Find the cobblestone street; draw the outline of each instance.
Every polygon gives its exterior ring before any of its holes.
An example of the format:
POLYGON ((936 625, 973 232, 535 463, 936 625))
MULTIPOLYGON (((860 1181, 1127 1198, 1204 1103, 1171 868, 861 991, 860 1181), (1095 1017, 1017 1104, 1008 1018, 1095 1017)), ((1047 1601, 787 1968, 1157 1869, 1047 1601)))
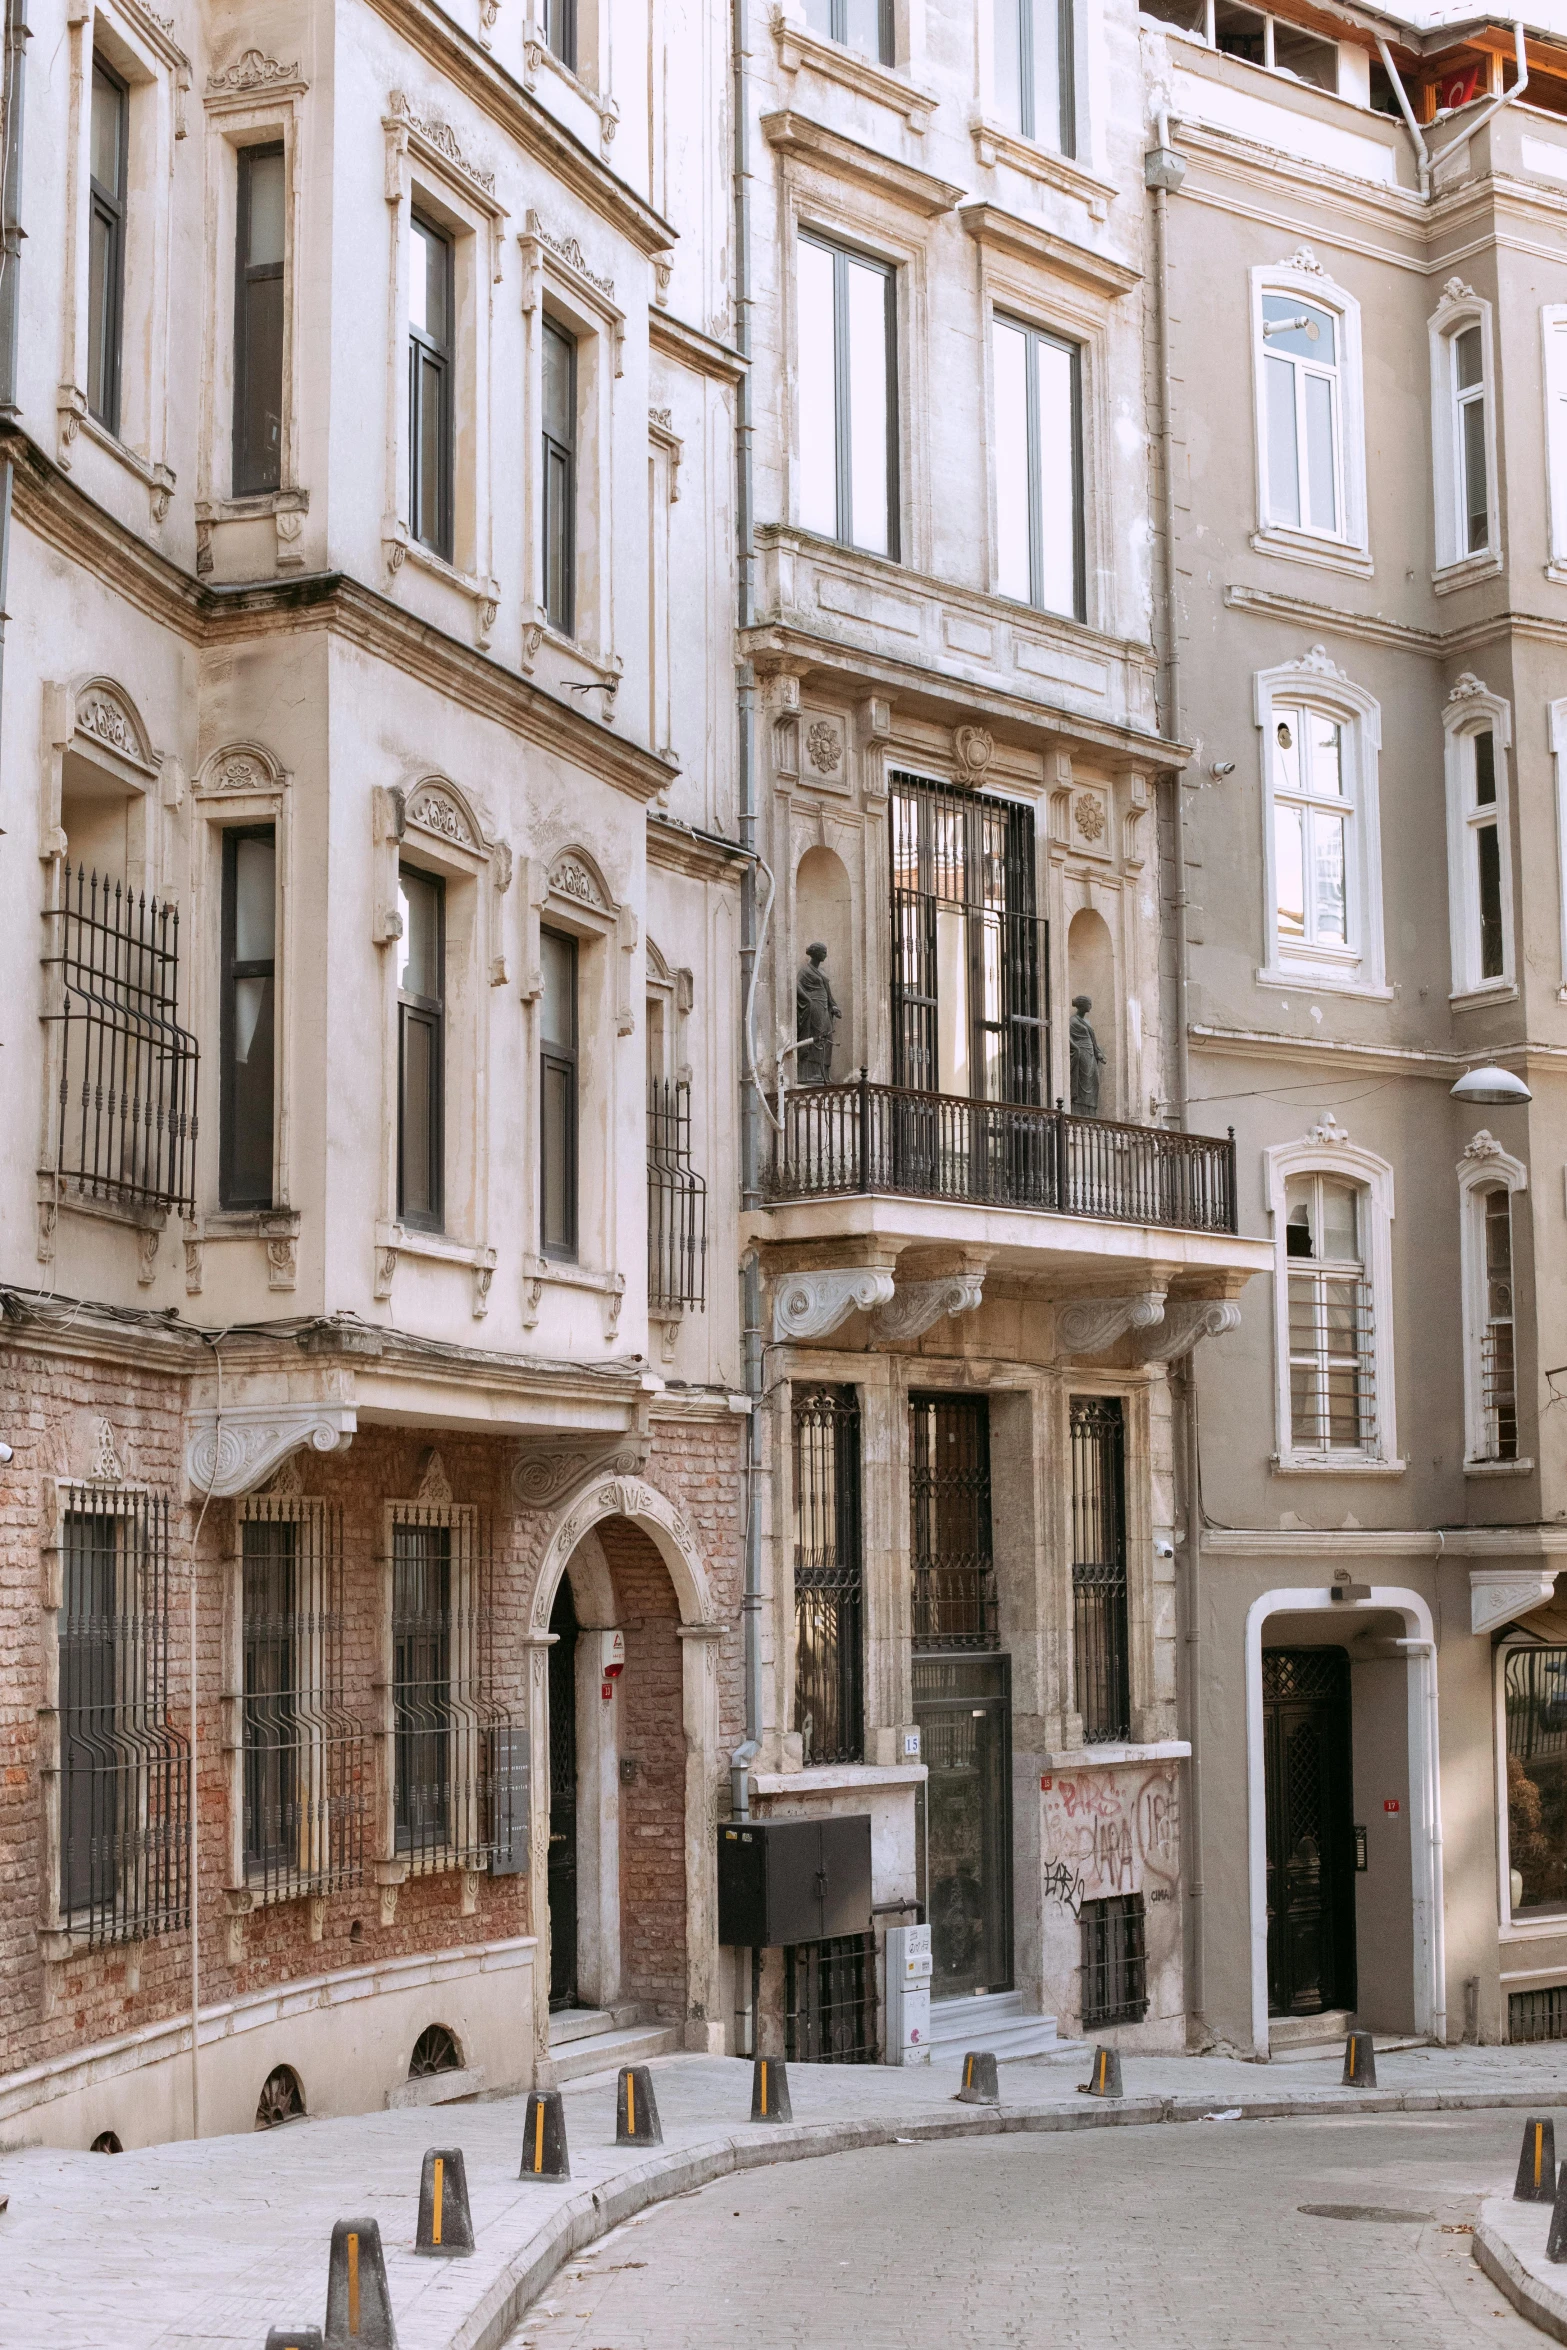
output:
POLYGON ((1182 2350, 1468 2350, 1477 2343, 1521 2350, 1544 2339, 1506 2304, 1469 2257, 1478 2199, 1511 2176, 1520 2120, 1506 2112, 1211 2125, 874 2149, 720 2181, 630 2221, 565 2270, 512 2336, 511 2350, 906 2350, 942 2343, 992 2350, 1115 2350, 1135 2344, 1182 2350), (1418 2212, 1420 2223, 1310 2216, 1298 2207, 1312 2203, 1418 2212))

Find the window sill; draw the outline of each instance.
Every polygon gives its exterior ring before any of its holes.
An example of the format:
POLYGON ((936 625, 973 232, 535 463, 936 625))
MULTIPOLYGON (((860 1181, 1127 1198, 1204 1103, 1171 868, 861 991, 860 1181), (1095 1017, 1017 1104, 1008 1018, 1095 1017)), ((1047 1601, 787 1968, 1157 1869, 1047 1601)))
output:
POLYGON ((1521 1942, 1567 1937, 1567 1908, 1542 1913, 1515 1914, 1499 1929, 1499 1940, 1521 1942))
POLYGON ((1251 534, 1249 542, 1254 551, 1286 560, 1339 571, 1366 578, 1374 577, 1374 563, 1368 552, 1341 542, 1322 539, 1281 526, 1266 526, 1251 534))
POLYGON ((772 25, 781 71, 792 78, 802 67, 902 115, 911 132, 922 136, 938 102, 935 97, 909 83, 897 70, 848 47, 822 39, 779 7, 773 12, 772 25))
POLYGON ((297 1237, 301 1228, 301 1211, 286 1207, 225 1210, 211 1211, 199 1220, 200 1236, 207 1241, 280 1238, 287 1236, 297 1237))
POLYGON ((608 162, 619 118, 619 106, 612 96, 602 94, 584 81, 542 39, 530 38, 523 44, 523 85, 530 94, 535 94, 540 69, 546 69, 569 94, 590 110, 599 123, 600 161, 608 162))
POLYGON ((1532 1475, 1535 1465, 1532 1458, 1525 1457, 1510 1461, 1466 1460, 1462 1470, 1466 1478, 1501 1479, 1532 1475))
POLYGON ((1185 1740, 1171 1739, 1143 1743, 1125 1742, 1092 1745, 1040 1755, 1039 1762, 1044 1772, 1117 1767, 1189 1759, 1192 1752, 1191 1744, 1185 1740))
POLYGON ((160 462, 155 462, 128 446, 90 414, 84 393, 72 386, 62 386, 58 396, 58 460, 63 470, 71 470, 70 447, 80 434, 120 465, 149 493, 151 525, 160 526, 166 519, 177 477, 173 469, 160 462))
POLYGON ((495 1249, 486 1243, 468 1243, 447 1236, 378 1220, 375 1226, 375 1298, 382 1302, 390 1301, 399 1259, 405 1257, 468 1268, 473 1280, 472 1312, 476 1320, 487 1315, 489 1293, 497 1258, 495 1249))
POLYGON ((1269 1468, 1275 1476, 1390 1478, 1404 1475, 1408 1464, 1403 1458, 1393 1461, 1333 1455, 1280 1454, 1270 1457, 1269 1468))
POLYGON ((1334 993, 1368 1000, 1389 1002, 1394 1000, 1394 989, 1390 986, 1363 980, 1353 972, 1340 973, 1332 967, 1303 967, 1294 971, 1270 965, 1255 971, 1255 982, 1260 986, 1281 990, 1287 988, 1297 993, 1334 993))
POLYGON ((1116 187, 1086 172, 1077 163, 984 117, 975 117, 970 125, 976 160, 982 168, 991 169, 1002 163, 1031 179, 1081 200, 1093 221, 1102 222, 1117 192, 1116 187))
POLYGON ((1544 566, 1544 575, 1548 580, 1558 584, 1567 584, 1567 558, 1559 559, 1554 558, 1544 566))
POLYGON ((623 1273, 535 1255, 524 1260, 523 1296, 523 1321, 527 1328, 535 1326, 547 1287, 599 1294, 603 1304, 606 1341, 617 1336, 626 1280, 623 1273))
POLYGON ((389 572, 395 580, 405 561, 460 593, 473 604, 475 640, 478 649, 488 651, 496 620, 502 591, 495 579, 463 571, 415 538, 400 517, 386 517, 382 525, 382 544, 389 572))
POLYGON ((1520 991, 1515 981, 1504 979, 1478 988, 1450 993, 1449 1004, 1454 1011, 1483 1008, 1487 1006, 1517 1000, 1520 991))
POLYGON ((1487 548, 1473 555, 1435 569, 1431 575, 1433 589, 1437 596, 1459 591, 1485 579, 1500 575, 1504 567, 1500 550, 1487 548))
POLYGON ((802 1796, 883 1786, 912 1788, 929 1777, 925 1762, 889 1765, 851 1764, 808 1766, 794 1772, 765 1772, 753 1774, 752 1785, 758 1797, 802 1796))

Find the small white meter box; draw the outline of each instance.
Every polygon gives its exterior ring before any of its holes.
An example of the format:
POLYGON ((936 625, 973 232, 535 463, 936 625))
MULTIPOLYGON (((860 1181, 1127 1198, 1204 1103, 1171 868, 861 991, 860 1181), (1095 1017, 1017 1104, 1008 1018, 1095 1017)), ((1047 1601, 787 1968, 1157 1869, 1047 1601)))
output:
POLYGON ((889 1928, 886 1937, 887 2037, 885 2060, 890 2065, 909 2066, 930 2063, 930 1989, 933 1966, 929 1925, 889 1928))

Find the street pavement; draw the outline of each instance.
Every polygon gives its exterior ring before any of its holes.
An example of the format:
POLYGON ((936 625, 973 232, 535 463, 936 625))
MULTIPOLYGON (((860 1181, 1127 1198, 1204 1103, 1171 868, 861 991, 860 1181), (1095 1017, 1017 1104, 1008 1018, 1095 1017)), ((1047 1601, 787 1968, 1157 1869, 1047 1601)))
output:
POLYGON ((568 2264, 513 2334, 508 2350, 962 2350, 1351 2350, 1540 2350, 1545 2338, 1510 2308, 1468 2256, 1477 2204, 1515 2164, 1521 2122, 1513 2114, 1468 2113, 1224 2124, 882 2147, 723 2180, 640 2215, 568 2264), (1419 2212, 1420 2221, 1305 2216, 1302 2203, 1419 2212))

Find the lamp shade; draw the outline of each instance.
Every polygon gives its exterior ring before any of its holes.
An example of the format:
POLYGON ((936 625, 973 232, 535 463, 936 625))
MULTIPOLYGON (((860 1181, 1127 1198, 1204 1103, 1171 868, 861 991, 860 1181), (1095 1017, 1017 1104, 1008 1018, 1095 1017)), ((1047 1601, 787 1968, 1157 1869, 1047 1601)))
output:
POLYGON ((1519 1105, 1528 1103, 1532 1098, 1531 1090, 1520 1076, 1496 1066, 1485 1066, 1467 1071, 1450 1089, 1452 1098, 1471 1105, 1519 1105))

